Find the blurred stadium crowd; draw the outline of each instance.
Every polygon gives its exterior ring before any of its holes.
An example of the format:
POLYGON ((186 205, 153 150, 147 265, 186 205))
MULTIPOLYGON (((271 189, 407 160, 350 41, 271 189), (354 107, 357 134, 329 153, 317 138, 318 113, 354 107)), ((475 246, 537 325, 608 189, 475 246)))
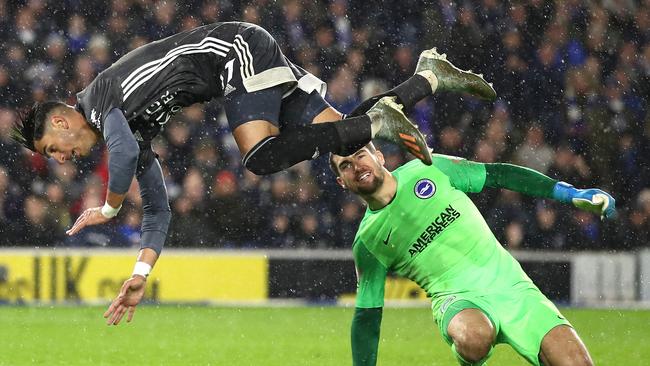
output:
MULTIPOLYGON (((78 237, 66 238, 64 232, 83 209, 103 205, 107 175, 104 152, 99 148, 88 158, 60 165, 25 150, 10 140, 10 130, 18 109, 46 99, 63 98, 73 105, 76 93, 123 54, 140 45, 193 27, 218 21, 241 20, 259 24, 276 37, 288 57, 329 83, 327 100, 342 112, 350 112, 359 102, 410 77, 421 50, 436 46, 459 66, 481 71, 493 82, 501 99, 492 105, 456 95, 437 95, 417 105, 411 116, 430 139, 434 151, 484 162, 511 162, 524 165, 580 187, 597 187, 610 191, 617 199, 619 218, 606 224, 594 216, 548 201, 530 199, 508 191, 488 191, 472 196, 503 244, 509 248, 578 250, 589 249, 633 249, 649 245, 650 233, 650 1, 619 0, 591 1, 451 1, 255 0, 248 1, 60 0, 0 0, 0 246, 138 246, 141 205, 135 182, 127 203, 112 226, 88 228, 78 237)), ((189 107, 167 124, 155 146, 164 166, 173 215, 167 247, 292 248, 348 248, 365 207, 337 187, 324 157, 269 177, 257 177, 245 171, 218 104, 189 107)), ((384 146, 389 169, 409 159, 391 146, 384 146)))

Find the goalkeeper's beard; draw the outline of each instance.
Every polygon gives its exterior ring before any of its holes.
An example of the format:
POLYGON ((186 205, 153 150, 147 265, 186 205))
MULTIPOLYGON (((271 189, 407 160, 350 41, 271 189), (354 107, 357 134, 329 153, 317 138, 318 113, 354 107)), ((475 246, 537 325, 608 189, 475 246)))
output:
POLYGON ((367 196, 373 194, 378 191, 381 186, 384 184, 385 173, 382 169, 379 174, 372 173, 372 183, 366 186, 360 185, 357 186, 357 192, 361 195, 367 196))

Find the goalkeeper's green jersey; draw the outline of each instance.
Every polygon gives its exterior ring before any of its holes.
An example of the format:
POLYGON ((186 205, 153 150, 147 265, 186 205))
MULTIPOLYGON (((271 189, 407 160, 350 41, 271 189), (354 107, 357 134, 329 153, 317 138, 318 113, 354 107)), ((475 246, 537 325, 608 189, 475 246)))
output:
POLYGON ((468 291, 489 293, 519 285, 534 286, 519 264, 499 243, 489 228, 481 214, 465 192, 480 192, 485 184, 486 174, 484 164, 472 164, 466 160, 434 154, 433 165, 427 166, 415 159, 391 172, 397 181, 397 192, 392 201, 384 207, 375 211, 368 209, 361 223, 354 241, 353 250, 358 278, 358 288, 356 302, 357 308, 371 308, 382 307, 384 302, 384 282, 389 271, 412 280, 425 290, 434 301, 446 295, 468 291))

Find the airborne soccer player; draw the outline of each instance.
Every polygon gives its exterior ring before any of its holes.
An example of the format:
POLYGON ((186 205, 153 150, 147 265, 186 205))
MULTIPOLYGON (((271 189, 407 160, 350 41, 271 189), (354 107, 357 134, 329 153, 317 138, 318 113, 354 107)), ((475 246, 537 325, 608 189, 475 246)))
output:
POLYGON ((354 240, 353 250, 358 279, 356 309, 352 325, 352 353, 354 365, 376 365, 386 277, 389 270, 412 280, 425 290, 431 299, 434 318, 444 339, 451 345, 452 351, 461 365, 484 365, 496 343, 508 343, 532 365, 592 365, 591 357, 576 332, 551 301, 544 296, 523 271, 519 264, 498 242, 478 210, 465 193, 482 191, 486 187, 511 189, 531 196, 559 200, 608 218, 615 214, 615 200, 607 193, 598 189, 577 189, 566 183, 557 181, 531 169, 509 164, 484 164, 442 155, 433 155, 432 166, 426 166, 416 159, 390 172, 384 166, 383 155, 370 143, 352 155, 344 157, 332 154, 330 162, 339 184, 362 198, 368 207, 354 240))
MULTIPOLYGON (((14 130, 14 138, 28 148, 60 162, 88 154, 92 146, 103 140, 108 150, 109 183, 105 206, 85 210, 67 233, 72 236, 87 226, 105 223, 118 214, 133 177, 138 179, 144 210, 140 253, 131 278, 125 282, 120 293, 105 314, 109 324, 117 324, 128 310, 128 321, 143 295, 145 280, 161 251, 166 237, 171 216, 161 168, 151 148, 151 142, 173 115, 186 106, 215 99, 222 101, 230 127, 243 158, 243 165, 255 174, 271 174, 327 152, 348 155, 376 137, 395 142, 429 165, 431 157, 423 137, 390 97, 372 100, 373 106, 364 113, 336 122, 343 117, 323 100, 325 83, 289 61, 281 52, 276 42, 264 29, 249 23, 229 22, 207 25, 147 44, 130 52, 97 76, 95 80, 77 95, 77 104, 73 107, 60 102, 37 103, 14 130)), ((414 76, 388 93, 407 107, 437 91, 463 91, 491 101, 496 95, 492 87, 479 75, 457 69, 434 50, 423 51, 414 76)))

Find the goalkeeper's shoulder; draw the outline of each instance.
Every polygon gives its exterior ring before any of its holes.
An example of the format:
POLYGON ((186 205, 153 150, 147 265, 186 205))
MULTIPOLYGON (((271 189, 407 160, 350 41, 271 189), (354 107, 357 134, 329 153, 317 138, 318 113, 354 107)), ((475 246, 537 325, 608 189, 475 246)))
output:
MULTIPOLYGON (((466 159, 461 157, 443 154, 436 153, 432 153, 432 166, 439 168, 448 166, 450 164, 481 164, 466 159)), ((428 166, 423 163, 418 159, 414 159, 410 161, 395 169, 395 171, 406 170, 420 168, 426 169, 428 166)))
POLYGON ((432 159, 436 159, 442 161, 450 161, 455 162, 468 161, 465 158, 451 155, 435 153, 432 153, 432 159))

